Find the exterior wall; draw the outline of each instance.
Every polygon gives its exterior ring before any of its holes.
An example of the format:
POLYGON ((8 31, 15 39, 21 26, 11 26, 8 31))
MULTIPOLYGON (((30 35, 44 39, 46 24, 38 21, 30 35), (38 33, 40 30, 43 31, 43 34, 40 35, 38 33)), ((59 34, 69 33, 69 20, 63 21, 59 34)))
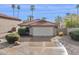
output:
POLYGON ((17 25, 17 24, 21 23, 21 21, 11 20, 6 19, 4 18, 0 18, 0 33, 3 33, 9 31, 12 27, 16 27, 17 25))
POLYGON ((30 30, 30 35, 34 34, 33 33, 33 28, 31 26, 29 30, 30 30))
POLYGON ((52 35, 55 36, 57 35, 57 28, 53 28, 54 33, 53 31, 54 34, 52 35))
POLYGON ((55 29, 52 27, 32 27, 32 35, 35 36, 54 36, 55 33, 54 32, 55 29))

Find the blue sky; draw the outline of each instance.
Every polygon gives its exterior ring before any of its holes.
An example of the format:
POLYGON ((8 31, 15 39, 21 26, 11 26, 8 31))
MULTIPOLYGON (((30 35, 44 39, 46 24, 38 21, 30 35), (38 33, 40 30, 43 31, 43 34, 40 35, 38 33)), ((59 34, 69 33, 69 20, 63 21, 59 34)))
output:
MULTIPOLYGON (((48 19, 46 20, 53 21, 54 21, 55 17, 57 16, 61 16, 62 17, 66 15, 66 13, 76 13, 76 7, 75 9, 76 5, 77 4, 35 4, 34 18, 38 19, 42 17, 46 17, 48 19)), ((26 18, 31 15, 30 6, 32 4, 20 4, 21 7, 20 12, 19 18, 23 20, 24 20, 28 19, 26 18)), ((10 16, 13 16, 12 10, 13 11, 11 7, 11 5, 7 4, 3 4, 1 5, 0 6, 0 13, 2 13, 6 14, 10 16)), ((15 10, 15 16, 17 16, 17 10, 15 10)))

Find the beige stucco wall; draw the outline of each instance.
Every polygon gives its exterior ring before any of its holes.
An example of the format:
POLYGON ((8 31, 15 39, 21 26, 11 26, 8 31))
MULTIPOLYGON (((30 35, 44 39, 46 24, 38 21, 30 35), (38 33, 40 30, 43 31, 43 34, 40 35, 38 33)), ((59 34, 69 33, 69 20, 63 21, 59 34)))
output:
POLYGON ((53 27, 32 27, 31 34, 34 36, 54 36, 55 32, 55 28, 53 27))
POLYGON ((30 35, 34 34, 33 33, 33 28, 31 26, 29 30, 30 30, 30 35))
POLYGON ((9 31, 12 27, 16 27, 17 25, 17 24, 21 23, 21 21, 9 20, 4 18, 0 18, 0 33, 3 33, 9 31))

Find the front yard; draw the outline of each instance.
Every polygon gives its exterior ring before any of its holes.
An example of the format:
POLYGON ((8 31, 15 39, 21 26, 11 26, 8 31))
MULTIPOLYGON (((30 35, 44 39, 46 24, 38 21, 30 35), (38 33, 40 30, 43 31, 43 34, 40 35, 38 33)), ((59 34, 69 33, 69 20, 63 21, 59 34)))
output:
MULTIPOLYGON (((58 41, 59 40, 59 42, 55 43, 57 42, 55 40, 54 42, 54 37, 44 37, 45 36, 41 37, 37 37, 27 36, 23 36, 25 37, 21 37, 20 40, 21 44, 18 46, 14 46, 14 44, 8 44, 6 40, 5 40, 3 36, 2 40, 0 37, 1 42, 0 43, 0 54, 46 54, 50 55, 48 54, 56 55, 54 54, 62 55, 63 51, 64 53, 63 49, 60 49, 60 44, 58 44, 61 42, 65 47, 69 55, 79 55, 79 42, 77 41, 72 40, 70 37, 71 36, 60 36, 62 37, 56 36, 55 39, 56 37, 58 41), (52 38, 52 43, 51 41, 52 38), (56 47, 58 48, 55 48, 56 47), (15 52, 12 52, 13 51, 15 52), (46 52, 47 51, 49 52, 46 52)), ((1 35, 4 36, 6 35, 1 35)))
MULTIPOLYGON (((0 39, 1 40, 0 45, 0 53, 1 55, 4 54, 2 55, 6 54, 35 54, 33 53, 32 53, 34 49, 34 51, 36 51, 38 50, 38 53, 40 49, 42 51, 43 50, 44 52, 44 49, 50 51, 52 51, 53 48, 60 45, 55 44, 55 42, 51 42, 51 39, 54 39, 51 37, 31 37, 27 36, 29 37, 21 37, 21 44, 18 46, 14 46, 14 44, 8 44, 5 39, 1 38, 0 39), (11 52, 13 53, 11 53, 10 49, 11 50, 18 51, 15 53, 11 52), (24 52, 29 50, 30 52, 26 53, 28 52, 24 52), (32 51, 32 47, 33 49, 32 51), (9 48, 10 50, 8 50, 9 48), (28 47, 30 48, 27 48, 28 47), (15 49, 16 50, 14 50, 14 49, 15 49), (23 49, 24 49, 24 50, 23 51, 23 49), (28 50, 27 50, 27 49, 28 49, 28 50)), ((79 55, 79 42, 77 41, 72 40, 70 37, 71 36, 65 36, 59 37, 57 36, 59 41, 64 45, 69 55, 79 55), (60 38, 60 39, 59 40, 59 38, 60 38)), ((49 54, 54 54, 50 52, 51 53, 46 53, 49 54)), ((56 50, 55 49, 55 51, 56 51, 56 50)), ((41 53, 40 52, 40 54, 41 54, 41 53)))

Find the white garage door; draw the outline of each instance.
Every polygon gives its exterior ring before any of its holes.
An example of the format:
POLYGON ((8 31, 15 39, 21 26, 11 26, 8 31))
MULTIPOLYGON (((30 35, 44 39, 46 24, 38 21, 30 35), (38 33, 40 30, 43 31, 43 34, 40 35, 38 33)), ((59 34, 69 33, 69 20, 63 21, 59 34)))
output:
POLYGON ((54 28, 52 27, 33 27, 32 30, 33 28, 33 33, 32 31, 33 36, 53 36, 54 34, 54 28))

